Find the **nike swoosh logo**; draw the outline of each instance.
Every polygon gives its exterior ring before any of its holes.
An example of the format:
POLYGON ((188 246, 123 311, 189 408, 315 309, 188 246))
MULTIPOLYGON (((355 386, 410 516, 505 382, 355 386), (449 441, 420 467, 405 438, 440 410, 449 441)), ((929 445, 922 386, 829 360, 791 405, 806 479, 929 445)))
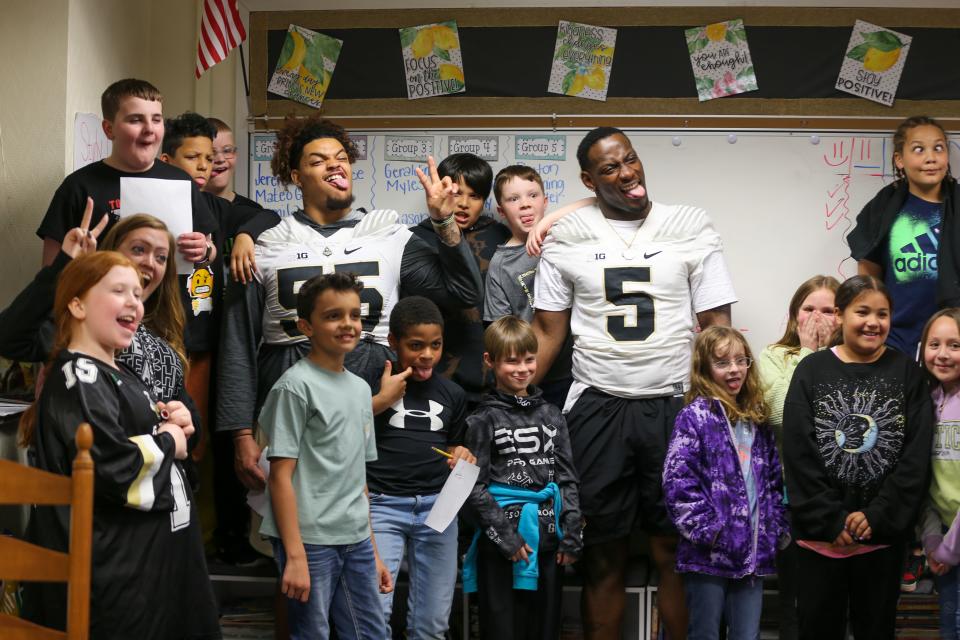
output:
POLYGON ((657 255, 662 252, 662 251, 663 250, 647 254, 646 252, 642 255, 644 255, 644 259, 649 259, 657 255))
POLYGON ((357 248, 349 249, 344 248, 344 255, 348 255, 361 249, 363 247, 355 247, 357 248))

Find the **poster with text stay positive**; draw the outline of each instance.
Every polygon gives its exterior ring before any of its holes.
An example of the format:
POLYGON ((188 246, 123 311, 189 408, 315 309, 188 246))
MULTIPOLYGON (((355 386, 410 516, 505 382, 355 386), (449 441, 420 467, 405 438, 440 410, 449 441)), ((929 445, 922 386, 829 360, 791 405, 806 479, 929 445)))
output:
POLYGON ((852 33, 836 85, 838 90, 855 95, 889 106, 893 104, 912 37, 880 27, 857 19, 852 33))

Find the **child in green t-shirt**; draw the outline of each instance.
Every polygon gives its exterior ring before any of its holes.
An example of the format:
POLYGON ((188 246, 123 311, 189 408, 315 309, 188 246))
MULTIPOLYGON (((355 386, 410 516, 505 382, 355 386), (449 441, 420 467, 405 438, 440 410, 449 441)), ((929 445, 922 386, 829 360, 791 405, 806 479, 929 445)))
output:
POLYGON ((267 487, 273 511, 266 513, 260 531, 271 538, 281 578, 281 591, 287 596, 291 638, 328 638, 331 622, 340 637, 380 638, 385 627, 378 594, 392 591, 391 575, 378 557, 370 527, 364 463, 376 460, 371 391, 365 381, 344 369, 344 357, 356 346, 361 333, 360 282, 350 273, 320 274, 304 283, 297 296, 298 329, 311 340, 309 355, 287 369, 268 394, 258 421, 267 436, 271 466, 267 487))

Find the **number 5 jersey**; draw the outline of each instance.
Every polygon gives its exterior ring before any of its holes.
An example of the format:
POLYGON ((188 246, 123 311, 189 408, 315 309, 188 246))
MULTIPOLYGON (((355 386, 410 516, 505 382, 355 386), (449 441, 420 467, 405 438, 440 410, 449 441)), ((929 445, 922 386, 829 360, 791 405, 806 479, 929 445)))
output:
POLYGON ((595 204, 579 209, 557 222, 551 230, 553 241, 545 244, 535 284, 535 305, 538 310, 561 311, 571 308, 570 330, 574 339, 573 368, 574 383, 565 405, 568 410, 588 385, 614 396, 630 398, 657 397, 682 393, 687 388, 694 326, 694 314, 737 301, 724 259, 720 237, 702 208, 654 204, 644 221, 609 221, 595 204))

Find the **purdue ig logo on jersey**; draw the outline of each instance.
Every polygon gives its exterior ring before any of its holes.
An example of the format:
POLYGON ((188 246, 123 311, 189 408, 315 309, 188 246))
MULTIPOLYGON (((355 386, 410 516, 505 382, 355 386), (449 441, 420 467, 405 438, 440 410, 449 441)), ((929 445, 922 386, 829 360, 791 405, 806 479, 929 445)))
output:
POLYGON ((409 428, 419 430, 439 431, 444 428, 443 422, 440 417, 444 409, 443 405, 433 400, 428 400, 424 403, 415 399, 400 398, 391 408, 396 413, 390 417, 388 424, 393 427, 403 429, 409 428), (427 408, 415 408, 417 404, 427 408), (405 401, 412 406, 407 406, 405 401))

